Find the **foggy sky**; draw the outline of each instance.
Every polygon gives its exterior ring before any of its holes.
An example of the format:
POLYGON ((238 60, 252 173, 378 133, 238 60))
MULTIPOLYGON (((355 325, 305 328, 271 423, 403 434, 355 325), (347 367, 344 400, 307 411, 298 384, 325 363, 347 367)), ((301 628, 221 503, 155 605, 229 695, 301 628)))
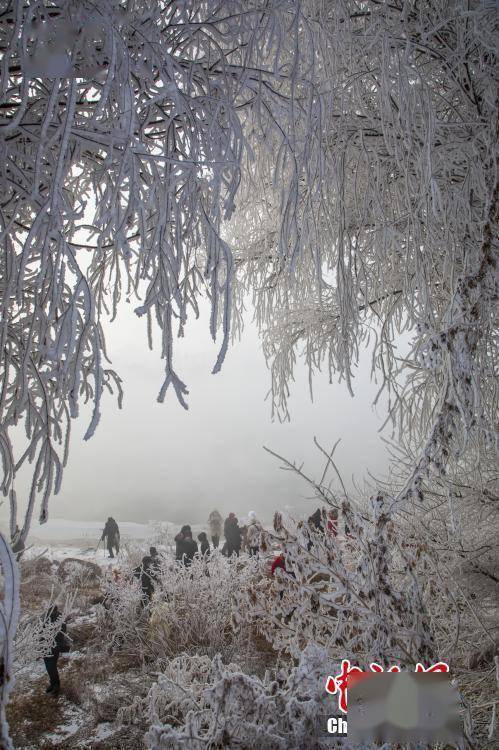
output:
MULTIPOLYGON (((270 523, 274 510, 290 506, 297 515, 314 511, 310 488, 291 473, 282 471, 278 461, 264 451, 263 444, 298 463, 305 462, 304 470, 319 479, 324 462, 313 444, 314 434, 327 449, 341 436, 342 442, 335 457, 346 480, 353 474, 359 482, 367 472, 384 473, 387 465, 386 449, 377 431, 386 417, 382 410, 378 415, 370 407, 377 389, 369 380, 370 358, 364 355, 354 381, 355 396, 352 400, 344 384, 329 384, 325 373, 314 380, 314 404, 309 398, 307 365, 298 363, 290 401, 291 423, 271 422, 269 401, 264 401, 271 382, 254 325, 247 324, 241 341, 230 348, 220 374, 210 374, 219 348, 210 340, 207 318, 188 322, 185 339, 176 339, 174 353, 176 370, 189 388, 187 412, 177 402, 173 391, 169 391, 164 404, 155 401, 164 376, 158 348, 151 352, 147 347, 145 320, 136 318, 131 304, 122 309, 116 321, 106 327, 107 348, 114 367, 124 380, 124 406, 120 412, 112 395, 104 395, 102 417, 95 436, 86 443, 82 438, 89 420, 89 411, 82 410, 83 419, 73 422, 70 456, 60 495, 51 499, 49 509, 51 517, 97 521, 113 514, 118 520, 169 520, 178 523, 202 523, 211 509, 217 507, 224 515, 232 510, 241 516, 254 509, 262 519, 270 523)), ((16 482, 20 506, 27 494, 27 480, 16 482)))

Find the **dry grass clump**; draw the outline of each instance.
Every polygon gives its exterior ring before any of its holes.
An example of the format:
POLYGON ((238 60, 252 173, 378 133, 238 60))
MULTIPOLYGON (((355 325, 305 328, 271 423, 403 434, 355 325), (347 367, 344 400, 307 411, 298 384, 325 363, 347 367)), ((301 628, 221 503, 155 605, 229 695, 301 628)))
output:
POLYGON ((37 743, 40 737, 49 732, 54 732, 61 721, 61 712, 58 700, 51 699, 44 695, 45 681, 40 678, 30 690, 15 690, 7 708, 7 718, 11 731, 14 747, 23 748, 37 743))
MULTIPOLYGON (((54 574, 55 570, 51 565, 47 568, 44 566, 38 571, 36 566, 29 562, 21 564, 21 585, 20 590, 22 610, 32 612, 45 610, 47 605, 54 593, 58 594, 61 588, 54 574)), ((42 558, 35 562, 41 562, 42 558)))
MULTIPOLYGON (((147 747, 144 742, 144 733, 142 729, 131 726, 119 727, 113 735, 102 740, 93 740, 91 745, 87 746, 93 750, 142 750, 147 747)), ((74 745, 71 749, 74 750, 74 745)))

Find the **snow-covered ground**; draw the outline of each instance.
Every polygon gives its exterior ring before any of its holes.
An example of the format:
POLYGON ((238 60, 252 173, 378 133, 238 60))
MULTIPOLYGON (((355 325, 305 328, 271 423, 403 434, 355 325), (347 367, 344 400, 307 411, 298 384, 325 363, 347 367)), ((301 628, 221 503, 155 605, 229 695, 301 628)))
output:
MULTIPOLYGON (((45 524, 33 523, 31 527, 29 539, 31 544, 35 544, 39 542, 64 543, 76 541, 80 544, 88 542, 88 547, 92 542, 96 545, 102 533, 105 521, 77 521, 54 518, 45 524)), ((125 521, 119 523, 122 538, 145 539, 150 537, 154 521, 143 524, 125 521)))
MULTIPOLYGON (((76 521, 64 519, 51 519, 45 524, 33 523, 29 535, 24 558, 29 559, 44 555, 53 560, 62 560, 68 557, 78 557, 102 564, 109 559, 107 551, 100 540, 105 521, 76 521)), ((148 543, 158 544, 158 533, 169 546, 173 544, 173 539, 180 529, 180 525, 163 521, 159 522, 150 520, 146 523, 138 523, 127 521, 119 521, 121 547, 130 543, 136 545, 143 546, 145 554, 148 543)), ((200 531, 207 531, 206 526, 193 524, 192 528, 194 539, 200 531)))

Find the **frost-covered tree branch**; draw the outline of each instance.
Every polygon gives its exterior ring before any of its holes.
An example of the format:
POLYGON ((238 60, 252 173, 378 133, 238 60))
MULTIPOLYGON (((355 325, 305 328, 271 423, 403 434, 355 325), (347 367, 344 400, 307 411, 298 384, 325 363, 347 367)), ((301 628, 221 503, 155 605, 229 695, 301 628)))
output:
POLYGON ((498 208, 497 135, 497 19, 491 3, 340 2, 308 4, 309 20, 318 40, 323 67, 318 72, 323 106, 320 181, 327 186, 320 193, 305 179, 298 183, 295 206, 306 238, 306 250, 296 257, 291 276, 284 265, 274 221, 280 209, 272 188, 271 172, 262 180, 259 203, 250 188, 240 208, 244 220, 230 228, 240 268, 241 285, 236 304, 251 292, 271 371, 273 412, 287 419, 287 399, 297 357, 305 358, 311 375, 322 368, 352 389, 360 350, 368 345, 372 351, 374 377, 388 396, 390 416, 401 435, 417 437, 421 448, 398 500, 418 494, 422 476, 432 469, 438 473, 476 437, 497 444, 495 416, 497 400, 496 309, 498 277, 497 214, 498 208), (402 359, 397 348, 403 333, 411 338, 411 351, 402 359))
MULTIPOLYGON (((101 319, 107 312, 116 317, 122 296, 138 298, 137 314, 147 316, 150 337, 153 318, 159 326, 166 375, 158 397, 161 402, 170 386, 186 409, 187 388, 174 368, 173 336, 183 334, 189 309, 197 315, 199 295, 208 293, 212 307, 210 330, 215 339, 220 315, 223 336, 214 372, 220 370, 229 342, 234 266, 233 249, 222 236, 222 227, 233 215, 243 172, 261 160, 269 164, 277 147, 281 157, 273 173, 282 204, 290 204, 307 157, 300 133, 309 132, 308 151, 320 124, 320 100, 314 89, 315 44, 300 0, 237 2, 175 2, 64 1, 23 3, 15 0, 3 4, 0 25, 2 73, 0 137, 2 200, 0 208, 0 237, 3 244, 2 267, 0 446, 4 468, 3 493, 11 493, 12 525, 17 521, 14 477, 25 461, 33 462, 33 483, 21 536, 26 537, 37 497, 41 493, 40 521, 46 520, 49 495, 58 492, 66 459, 70 419, 78 416, 81 402, 91 402, 93 411, 85 437, 91 437, 99 421, 103 391, 120 389, 120 378, 108 367, 101 319), (12 432, 19 424, 26 428, 27 448, 20 456, 14 454, 12 432)), ((292 234, 296 253, 301 246, 293 212, 280 220, 281 250, 292 234)))

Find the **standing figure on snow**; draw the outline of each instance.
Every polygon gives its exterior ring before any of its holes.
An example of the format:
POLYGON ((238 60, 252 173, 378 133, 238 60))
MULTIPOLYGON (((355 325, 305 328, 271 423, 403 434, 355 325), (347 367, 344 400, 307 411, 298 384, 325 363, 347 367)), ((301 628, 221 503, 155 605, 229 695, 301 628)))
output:
POLYGON ((114 518, 108 516, 101 538, 101 542, 107 538, 107 547, 110 557, 114 558, 114 549, 118 555, 119 551, 120 534, 118 525, 114 518))
MULTIPOLYGON (((66 634, 66 624, 61 620, 60 628, 55 636, 50 655, 43 658, 50 683, 45 692, 55 695, 59 694, 60 686, 60 679, 58 669, 58 661, 60 653, 65 653, 69 651, 69 643, 66 634)), ((62 616, 57 606, 53 605, 48 610, 45 617, 45 622, 55 623, 62 616)))
POLYGON ((197 538, 200 543, 200 554, 203 556, 210 556, 210 547, 207 536, 206 532, 200 532, 197 538))
POLYGON ((218 548, 221 534, 222 530, 222 517, 218 510, 213 510, 210 514, 208 519, 208 523, 212 542, 214 548, 218 548))
POLYGON ((319 531, 324 531, 324 528, 322 524, 322 516, 320 508, 317 508, 315 512, 308 518, 309 525, 319 531))
POLYGON ((161 566, 161 559, 155 546, 151 546, 149 550, 149 555, 151 559, 151 564, 150 566, 151 570, 151 574, 153 578, 157 579, 159 575, 161 566))
POLYGON ((230 513, 224 524, 224 533, 226 541, 226 552, 228 557, 231 557, 234 553, 239 556, 241 545, 242 530, 239 528, 238 521, 234 513, 230 513))
POLYGON ((256 516, 255 511, 250 511, 248 515, 249 519, 249 522, 246 529, 246 540, 250 557, 258 554, 260 546, 260 538, 262 527, 256 516))
POLYGON ((193 539, 190 525, 184 525, 174 539, 176 543, 176 560, 183 563, 186 567, 190 566, 193 559, 198 550, 198 545, 193 539))
POLYGON ((151 601, 154 590, 154 585, 153 578, 155 578, 154 562, 152 556, 147 555, 142 558, 141 564, 134 571, 134 576, 139 578, 142 592, 141 604, 144 607, 151 601))

